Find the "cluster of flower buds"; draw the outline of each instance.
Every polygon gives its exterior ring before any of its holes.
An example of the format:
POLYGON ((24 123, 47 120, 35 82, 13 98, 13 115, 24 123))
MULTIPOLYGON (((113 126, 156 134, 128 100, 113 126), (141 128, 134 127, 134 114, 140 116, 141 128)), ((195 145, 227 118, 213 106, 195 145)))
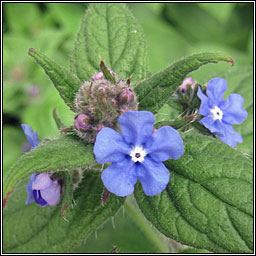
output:
POLYGON ((92 80, 84 83, 77 92, 74 103, 75 109, 78 113, 75 117, 74 126, 76 133, 82 138, 88 142, 93 143, 98 133, 102 128, 107 127, 117 128, 117 120, 119 116, 128 111, 136 111, 138 108, 138 103, 133 88, 130 83, 130 78, 126 81, 118 78, 116 74, 105 66, 102 61, 100 66, 102 71, 93 75, 92 80))

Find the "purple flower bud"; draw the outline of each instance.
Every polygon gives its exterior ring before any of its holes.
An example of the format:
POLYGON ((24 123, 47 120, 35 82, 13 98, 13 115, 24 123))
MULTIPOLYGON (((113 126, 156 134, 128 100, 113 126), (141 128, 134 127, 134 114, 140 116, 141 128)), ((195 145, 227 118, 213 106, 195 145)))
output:
POLYGON ((90 121, 90 117, 88 115, 84 114, 78 114, 75 118, 75 128, 80 131, 88 131, 91 127, 89 123, 90 121))
POLYGON ((195 85, 195 84, 192 78, 190 77, 188 78, 186 78, 179 87, 180 92, 184 95, 186 92, 189 86, 190 86, 192 90, 194 89, 195 85))
POLYGON ((113 106, 117 106, 118 103, 117 100, 113 99, 111 99, 111 102, 113 106))
POLYGON ((134 97, 134 95, 132 91, 128 88, 122 88, 119 96, 119 102, 123 104, 126 103, 131 103, 133 101, 134 97))
POLYGON ((104 94, 105 94, 107 89, 107 85, 103 83, 98 87, 98 91, 100 91, 104 94))
POLYGON ((28 198, 27 196, 26 204, 30 204, 34 201, 39 205, 42 207, 50 205, 52 206, 58 204, 60 200, 61 188, 61 187, 58 181, 52 179, 49 173, 35 173, 30 176, 30 181, 27 185, 27 190, 28 198))
POLYGON ((94 79, 92 80, 100 80, 104 78, 104 76, 103 72, 99 72, 95 74, 94 74, 92 78, 94 79))

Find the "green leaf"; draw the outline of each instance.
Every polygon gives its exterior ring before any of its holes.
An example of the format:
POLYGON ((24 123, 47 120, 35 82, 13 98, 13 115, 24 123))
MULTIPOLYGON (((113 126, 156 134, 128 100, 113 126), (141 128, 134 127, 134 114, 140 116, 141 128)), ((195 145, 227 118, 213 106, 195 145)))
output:
POLYGON ((63 124, 61 119, 58 115, 56 111, 56 107, 55 107, 52 113, 53 113, 53 117, 55 121, 57 128, 60 130, 65 128, 65 125, 63 124))
POLYGON ((145 78, 147 73, 147 59, 143 32, 130 11, 125 4, 107 3, 103 3, 99 4, 91 4, 86 11, 77 38, 71 61, 71 71, 77 75, 83 81, 90 80, 93 74, 99 71, 99 66, 101 61, 104 61, 106 66, 118 74, 121 78, 126 79, 130 77, 134 83, 139 81, 145 78))
POLYGON ((55 87, 59 92, 61 96, 67 105, 71 107, 71 110, 73 107, 73 102, 75 94, 78 90, 82 83, 76 76, 72 74, 64 68, 59 65, 50 59, 39 51, 33 48, 29 48, 29 55, 33 57, 38 64, 42 67, 53 83, 55 87))
POLYGON ((4 210, 3 227, 4 232, 3 249, 4 253, 65 253, 69 252, 71 248, 80 245, 90 234, 90 233, 98 228, 110 217, 114 215, 123 203, 124 199, 111 194, 105 206, 101 206, 101 196, 103 189, 103 185, 101 180, 99 171, 84 170, 84 178, 78 189, 74 192, 74 202, 73 207, 66 208, 65 217, 67 221, 62 218, 61 214, 62 210, 62 206, 61 202, 56 206, 41 207, 34 203, 25 206, 26 194, 26 184, 29 180, 24 180, 10 197, 7 209, 4 210))
POLYGON ((135 89, 138 99, 140 103, 139 106, 140 110, 147 110, 156 113, 166 102, 167 104, 169 100, 172 101, 172 95, 185 78, 187 74, 197 69, 206 64, 211 63, 216 63, 220 61, 224 61, 233 63, 232 58, 223 54, 219 53, 201 53, 186 57, 176 62, 169 66, 161 72, 155 74, 139 83, 135 89))
POLYGON ((4 200, 7 200, 11 192, 14 188, 18 181, 27 177, 31 174, 36 172, 59 171, 65 171, 69 169, 73 169, 79 167, 87 167, 95 163, 91 144, 86 144, 78 139, 74 137, 70 136, 61 136, 53 140, 47 140, 42 142, 34 149, 28 153, 24 154, 11 168, 5 178, 3 182, 3 194, 4 200))
POLYGON ((138 182, 135 192, 135 197, 140 208, 147 218, 164 234, 184 244, 190 245, 194 247, 207 249, 216 252, 251 253, 253 248, 253 168, 252 161, 245 157, 242 153, 215 139, 206 136, 189 134, 184 137, 185 154, 178 160, 169 160, 164 163, 171 172, 171 179, 166 189, 159 195, 152 197, 146 197, 141 186, 138 182))
POLYGON ((110 81, 114 84, 116 84, 116 82, 115 77, 111 74, 110 70, 106 67, 103 61, 101 61, 100 66, 100 68, 102 72, 103 73, 105 78, 110 81))

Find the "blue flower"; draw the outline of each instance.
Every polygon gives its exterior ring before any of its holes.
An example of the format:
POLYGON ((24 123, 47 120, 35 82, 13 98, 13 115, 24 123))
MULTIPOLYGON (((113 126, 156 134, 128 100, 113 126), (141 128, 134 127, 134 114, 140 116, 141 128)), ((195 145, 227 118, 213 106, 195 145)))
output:
POLYGON ((45 206, 58 204, 60 200, 61 187, 57 180, 52 180, 52 179, 49 173, 33 173, 30 177, 30 181, 27 185, 27 192, 28 196, 27 197, 26 204, 30 204, 34 201, 39 205, 43 207, 45 206))
MULTIPOLYGON (((53 180, 50 175, 49 173, 34 173, 30 175, 30 182, 26 185, 27 195, 26 204, 30 204, 34 201, 42 207, 50 205, 54 205, 58 204, 60 199, 61 187, 57 180, 53 180)), ((32 148, 35 148, 39 143, 39 138, 36 131, 34 132, 31 126, 25 124, 21 124, 22 128, 32 148)))
POLYGON ((223 100, 223 95, 227 88, 227 83, 225 79, 219 78, 214 78, 209 81, 206 90, 208 96, 204 95, 200 87, 198 87, 198 91, 197 95, 201 100, 201 105, 199 111, 200 114, 204 116, 199 122, 203 125, 213 133, 219 136, 222 141, 232 147, 238 145, 236 144, 244 141, 240 134, 235 131, 232 126, 234 124, 240 124, 247 119, 247 111, 242 108, 244 101, 241 95, 236 94, 232 94, 225 100, 223 100))
POLYGON ((94 147, 94 153, 97 162, 101 164, 113 162, 110 166, 103 171, 101 178, 106 188, 111 192, 118 196, 126 196, 133 193, 135 184, 139 179, 146 195, 153 196, 162 192, 166 187, 169 181, 170 175, 169 171, 162 162, 168 160, 169 158, 178 159, 184 152, 182 139, 176 130, 168 126, 164 126, 153 133, 155 118, 151 112, 145 111, 128 111, 119 117, 118 121, 123 135, 110 128, 104 128, 98 133, 94 147))
POLYGON ((39 138, 36 130, 35 132, 34 132, 31 126, 25 124, 21 124, 21 126, 26 136, 28 141, 32 148, 35 148, 39 143, 39 138))

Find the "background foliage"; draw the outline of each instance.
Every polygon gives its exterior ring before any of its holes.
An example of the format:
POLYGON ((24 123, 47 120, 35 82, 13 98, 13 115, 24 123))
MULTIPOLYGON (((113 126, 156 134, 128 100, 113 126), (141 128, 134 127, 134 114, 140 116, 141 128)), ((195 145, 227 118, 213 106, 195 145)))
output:
MULTIPOLYGON (((58 3, 39 4, 31 3, 4 3, 4 22, 3 29, 4 33, 3 66, 4 72, 3 81, 3 131, 4 167, 3 176, 7 173, 9 168, 28 147, 25 137, 20 127, 21 122, 28 124, 38 131, 40 139, 58 135, 58 130, 52 116, 53 109, 57 106, 57 112, 66 125, 71 125, 74 115, 64 103, 50 81, 39 66, 27 54, 29 47, 37 48, 66 68, 69 64, 69 57, 72 52, 76 34, 79 30, 81 18, 88 5, 83 3, 70 4, 58 3)), ((251 156, 252 152, 253 129, 252 120, 253 107, 252 103, 253 91, 252 71, 253 33, 253 5, 248 3, 157 3, 149 3, 143 4, 135 3, 128 5, 144 30, 149 56, 149 70, 153 73, 161 70, 174 61, 184 56, 207 51, 222 52, 232 56, 235 63, 234 67, 227 67, 227 63, 221 63, 217 65, 208 65, 190 75, 201 84, 205 84, 210 79, 217 76, 226 78, 229 86, 226 95, 234 91, 241 94, 245 99, 245 107, 250 115, 244 125, 236 129, 243 134, 245 142, 237 147, 251 156)), ((170 240, 166 240, 167 248, 162 248, 158 240, 164 237, 154 230, 157 236, 152 237, 147 229, 148 224, 142 217, 138 220, 134 213, 137 207, 134 203, 134 208, 124 207, 124 218, 120 211, 114 220, 116 228, 113 233, 113 225, 110 221, 103 226, 102 230, 98 230, 98 240, 92 233, 85 245, 76 248, 73 252, 111 252, 113 245, 117 245, 121 252, 157 252, 164 249, 169 251, 178 250, 170 240)), ((168 106, 164 106, 158 114, 156 119, 163 120, 172 114, 168 106)))

